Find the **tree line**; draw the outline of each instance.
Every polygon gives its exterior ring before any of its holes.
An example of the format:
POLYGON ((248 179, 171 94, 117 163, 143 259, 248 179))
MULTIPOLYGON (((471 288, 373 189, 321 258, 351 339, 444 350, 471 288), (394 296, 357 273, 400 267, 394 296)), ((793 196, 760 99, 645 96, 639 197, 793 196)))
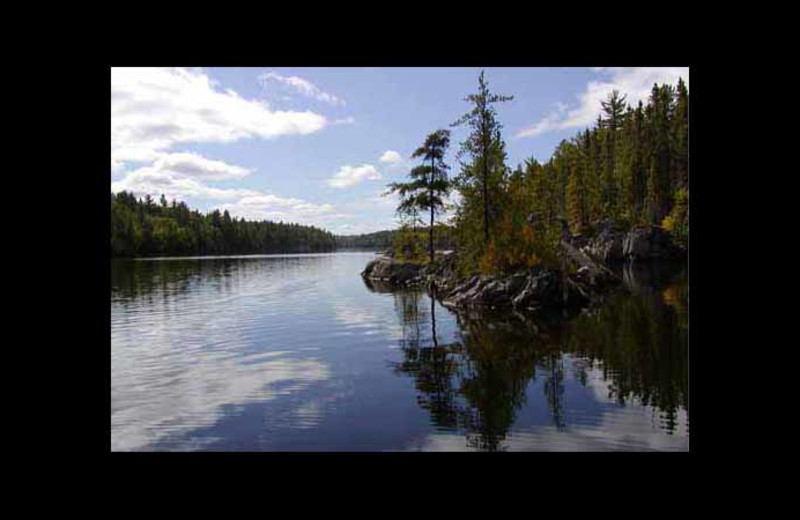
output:
MULTIPOLYGON (((389 184, 389 192, 399 193, 401 201, 397 209, 403 228, 419 221, 418 214, 430 212, 431 235, 434 215, 444 209, 443 199, 453 188, 462 195, 453 220, 461 267, 466 271, 498 272, 541 263, 553 265, 557 263, 558 242, 566 230, 574 234, 592 234, 603 221, 623 230, 638 226, 660 226, 668 232, 676 245, 686 247, 688 237, 688 90, 682 78, 675 86, 654 84, 646 104, 640 101, 635 108, 626 103, 626 96, 614 90, 601 105, 601 113, 594 125, 568 140, 562 140, 549 160, 542 164, 532 157, 512 170, 508 165, 502 130, 495 105, 514 98, 491 92, 485 74, 480 72, 477 92, 466 97, 472 108, 450 126, 466 126, 470 130, 456 156, 461 171, 449 180, 443 158, 449 143, 449 131, 440 129, 430 134, 413 156, 421 159, 422 164, 411 171, 408 182, 389 184)), ((432 235, 429 241, 429 258, 433 258, 432 235)))
POLYGON ((207 214, 202 214, 197 210, 190 210, 185 203, 173 200, 170 204, 163 194, 157 204, 149 195, 138 199, 130 192, 111 193, 111 257, 169 256, 280 253, 292 253, 330 251, 336 249, 336 240, 330 232, 311 226, 268 221, 248 221, 243 218, 231 217, 228 211, 215 210, 207 214))
POLYGON ((397 230, 384 230, 376 232, 354 235, 335 235, 337 248, 387 248, 391 246, 397 230))
MULTIPOLYGON (((407 255, 413 255, 423 258, 428 254, 423 244, 427 244, 429 231, 426 227, 409 226, 404 228, 354 235, 335 235, 337 249, 341 248, 348 249, 386 249, 400 245, 397 249, 406 251, 407 255)), ((454 247, 453 227, 440 223, 434 223, 434 247, 438 250, 448 250, 454 247)))

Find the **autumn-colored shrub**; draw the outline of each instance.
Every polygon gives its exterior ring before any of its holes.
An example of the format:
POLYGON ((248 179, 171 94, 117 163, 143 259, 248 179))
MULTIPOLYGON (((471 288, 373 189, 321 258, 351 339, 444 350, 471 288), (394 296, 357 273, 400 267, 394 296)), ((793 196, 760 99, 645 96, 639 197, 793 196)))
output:
POLYGON ((684 188, 677 191, 675 195, 673 208, 667 216, 662 221, 661 226, 669 233, 676 244, 686 247, 688 242, 688 190, 684 188))

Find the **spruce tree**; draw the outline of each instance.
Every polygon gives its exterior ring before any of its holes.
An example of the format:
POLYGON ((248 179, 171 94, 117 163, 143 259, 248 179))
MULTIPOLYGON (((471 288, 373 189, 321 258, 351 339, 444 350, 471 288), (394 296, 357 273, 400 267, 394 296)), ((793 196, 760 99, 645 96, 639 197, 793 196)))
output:
POLYGON ((676 189, 688 188, 688 118, 689 112, 688 101, 688 91, 682 78, 679 78, 676 90, 675 112, 672 124, 673 162, 675 166, 674 171, 674 184, 676 189))
POLYGON ((618 133, 622 126, 625 118, 626 96, 620 94, 618 90, 613 90, 606 100, 601 102, 602 110, 605 117, 598 121, 599 126, 603 129, 604 139, 604 166, 602 179, 603 183, 603 201, 606 217, 617 220, 619 207, 619 196, 617 164, 616 158, 618 133))
POLYGON ((451 126, 467 125, 472 130, 466 140, 462 142, 458 157, 469 156, 470 162, 461 164, 462 170, 456 182, 465 199, 465 204, 472 204, 470 188, 476 188, 480 193, 480 201, 483 211, 483 222, 484 244, 488 245, 490 237, 490 221, 492 197, 499 190, 506 168, 504 162, 505 155, 504 144, 500 136, 501 125, 497 120, 496 111, 492 104, 512 100, 514 96, 506 96, 491 93, 483 70, 479 77, 478 93, 468 95, 464 100, 473 104, 472 110, 455 121, 451 126))

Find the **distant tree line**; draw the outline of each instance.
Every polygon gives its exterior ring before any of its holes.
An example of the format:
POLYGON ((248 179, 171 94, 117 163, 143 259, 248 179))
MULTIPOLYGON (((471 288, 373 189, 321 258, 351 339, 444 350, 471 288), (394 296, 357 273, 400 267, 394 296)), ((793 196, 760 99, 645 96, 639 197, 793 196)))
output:
POLYGON ((385 230, 376 232, 356 235, 336 235, 335 238, 337 248, 382 248, 384 249, 390 247, 397 230, 385 230))
POLYGON ((266 221, 248 221, 242 218, 231 217, 228 211, 215 210, 205 215, 196 210, 190 210, 184 202, 173 201, 169 203, 163 194, 158 204, 148 195, 139 200, 130 192, 111 193, 111 257, 168 256, 313 252, 330 251, 336 249, 336 240, 331 233, 315 227, 266 221))
MULTIPOLYGON (((398 250, 411 247, 416 248, 423 257, 427 252, 421 241, 427 244, 429 240, 429 231, 427 227, 409 225, 396 230, 388 230, 356 235, 335 235, 337 249, 385 249, 394 248, 398 250)), ((454 227, 441 223, 434 223, 434 245, 436 250, 452 250, 455 246, 454 227)))

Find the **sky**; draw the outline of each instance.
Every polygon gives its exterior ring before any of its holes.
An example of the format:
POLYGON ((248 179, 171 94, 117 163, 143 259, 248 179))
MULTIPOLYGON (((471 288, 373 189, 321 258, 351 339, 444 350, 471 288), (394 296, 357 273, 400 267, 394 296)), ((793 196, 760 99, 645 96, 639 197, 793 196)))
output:
MULTIPOLYGON (((463 98, 476 91, 481 68, 111 68, 111 190, 180 200, 203 212, 227 209, 232 216, 314 225, 338 234, 356 234, 397 228, 395 196, 382 196, 388 183, 403 180, 416 162, 409 157, 429 133, 444 127, 452 131, 451 146, 446 158, 452 176, 459 171, 455 155, 468 130, 463 127, 450 128, 450 124, 471 108, 463 98)), ((514 100, 496 105, 511 168, 531 157, 545 163, 561 140, 569 139, 592 124, 601 110, 600 103, 614 88, 627 95, 627 102, 646 101, 653 83, 676 83, 680 76, 689 86, 689 68, 490 68, 484 68, 491 92, 514 96, 514 100)))

